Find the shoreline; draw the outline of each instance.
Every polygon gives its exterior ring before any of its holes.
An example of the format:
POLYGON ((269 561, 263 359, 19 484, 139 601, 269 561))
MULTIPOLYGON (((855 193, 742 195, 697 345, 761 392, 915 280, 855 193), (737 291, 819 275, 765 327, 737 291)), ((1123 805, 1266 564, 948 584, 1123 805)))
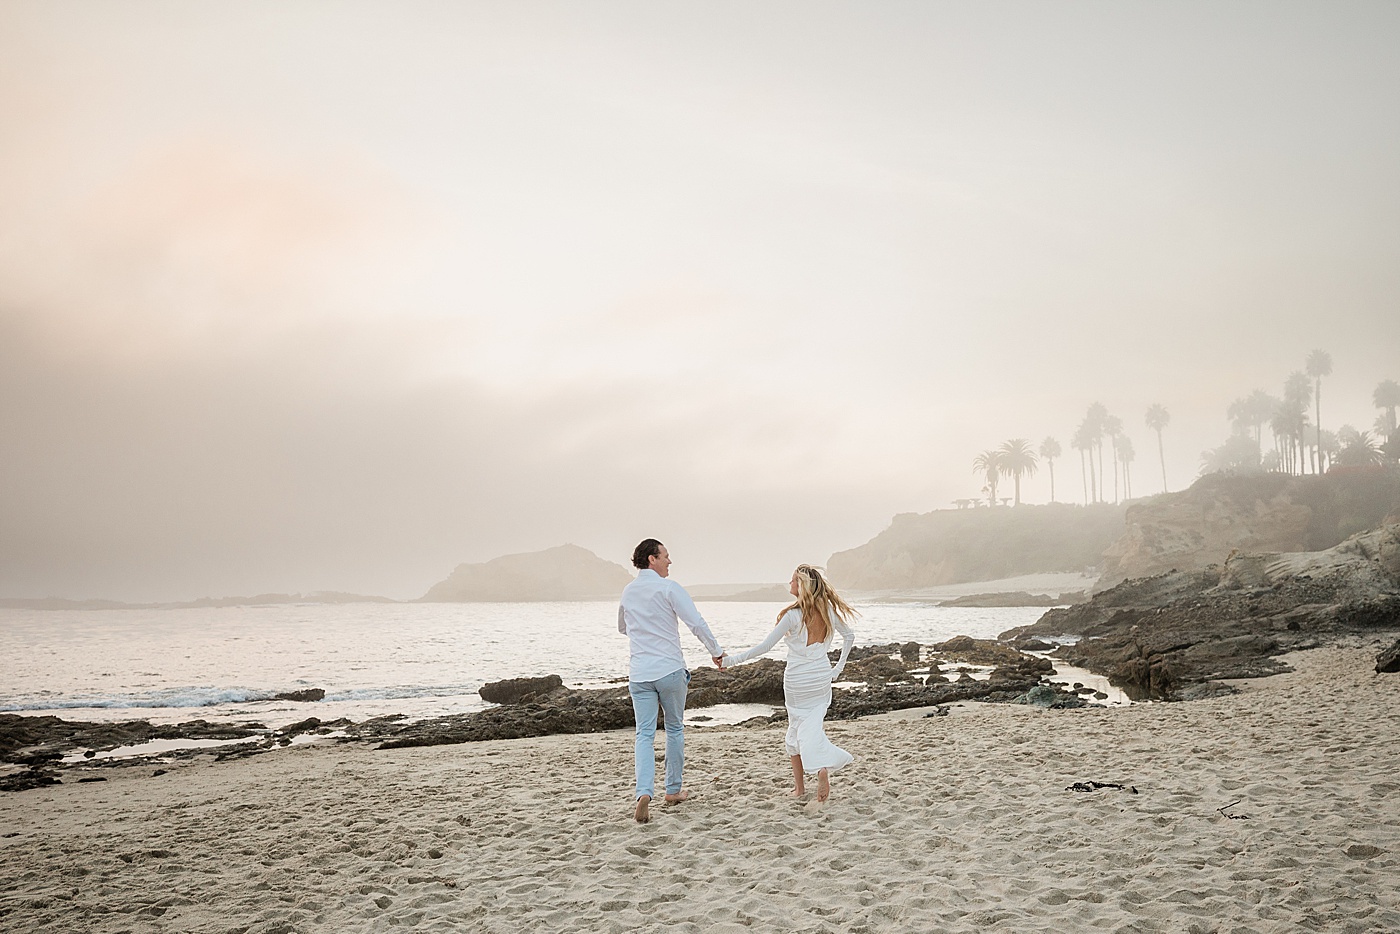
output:
POLYGON ((154 777, 144 770, 117 770, 109 782, 63 785, 0 797, 4 884, 0 915, 14 932, 79 926, 95 932, 166 928, 223 933, 235 920, 251 931, 417 925, 468 931, 792 930, 875 931, 927 928, 1032 932, 1099 929, 1150 932, 1400 929, 1400 898, 1392 883, 1400 861, 1400 753, 1391 731, 1399 707, 1394 676, 1371 672, 1373 654, 1361 645, 1315 648, 1289 657, 1296 670, 1236 685, 1239 693, 1186 703, 1059 711, 1000 704, 975 705, 944 718, 911 711, 828 724, 833 740, 855 754, 856 762, 833 778, 833 801, 819 813, 784 798, 790 779, 779 725, 688 730, 686 775, 692 801, 655 810, 648 826, 631 821, 631 731, 387 750, 362 745, 310 746, 217 764, 199 758, 154 777), (1117 782, 1137 790, 1068 791, 1072 783, 1117 782))
MULTIPOLYGON (((74 720, 51 714, 0 713, 0 768, 0 791, 21 790, 61 780, 53 770, 99 760, 103 766, 159 761, 140 757, 149 744, 221 747, 218 758, 258 754, 332 734, 340 741, 422 746, 567 733, 592 733, 632 726, 632 707, 624 685, 580 689, 566 685, 558 675, 501 680, 483 685, 480 693, 495 704, 469 712, 412 717, 399 712, 355 721, 346 718, 320 719, 322 691, 309 691, 295 721, 270 728, 266 719, 217 720, 194 719, 171 724, 153 724, 149 719, 74 720)), ((887 643, 853 649, 846 679, 834 687, 829 719, 851 719, 901 708, 941 705, 978 698, 1076 707, 1109 696, 1055 673, 1050 659, 990 641, 961 636, 933 645, 887 643)), ((783 662, 766 658, 727 672, 702 667, 692 672, 686 721, 708 729, 728 723, 783 720, 783 662)), ((190 754, 177 748, 169 754, 184 758, 190 754)))

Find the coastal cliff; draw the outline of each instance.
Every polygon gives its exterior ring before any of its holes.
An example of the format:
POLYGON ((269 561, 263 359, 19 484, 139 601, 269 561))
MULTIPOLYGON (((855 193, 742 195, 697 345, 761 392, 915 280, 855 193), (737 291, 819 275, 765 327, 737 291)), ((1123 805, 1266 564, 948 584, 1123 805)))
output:
POLYGON ((1379 470, 1349 474, 1333 472, 1319 476, 1293 477, 1279 474, 1207 475, 1182 492, 1159 495, 1128 506, 1124 519, 1127 529, 1104 551, 1103 570, 1095 589, 1102 591, 1130 579, 1154 576, 1173 570, 1195 570, 1224 562, 1232 552, 1290 552, 1319 551, 1334 547, 1353 534, 1380 526, 1388 516, 1400 515, 1400 473, 1379 470))
POLYGON ((1011 507, 949 510, 895 515, 889 527, 865 545, 832 555, 827 565, 832 578, 839 586, 860 590, 913 589, 1039 573, 1076 572, 1100 565, 1104 550, 1123 534, 1124 508, 1120 506, 1051 504, 1011 507))
POLYGON ((1222 564, 1128 580, 1077 606, 1050 610, 1034 624, 1001 634, 1019 645, 1030 639, 1081 637, 1077 643, 1061 645, 1053 657, 1107 676, 1110 681, 1137 697, 1188 698, 1229 691, 1219 680, 1265 676, 1289 669, 1277 656, 1330 643, 1350 633, 1392 638, 1400 625, 1400 522, 1353 536, 1330 549, 1279 553, 1233 554, 1222 564))
POLYGON ((623 566, 606 560, 580 546, 567 544, 539 552, 509 555, 478 564, 461 564, 444 580, 432 586, 418 602, 537 602, 544 601, 616 599, 634 576, 623 566))

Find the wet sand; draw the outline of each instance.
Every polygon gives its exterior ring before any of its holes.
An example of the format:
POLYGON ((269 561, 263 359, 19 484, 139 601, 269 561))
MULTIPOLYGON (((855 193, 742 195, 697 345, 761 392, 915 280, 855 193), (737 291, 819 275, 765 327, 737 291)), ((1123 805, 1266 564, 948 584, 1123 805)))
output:
POLYGON ((858 757, 833 780, 833 800, 820 812, 785 796, 790 781, 780 727, 689 729, 686 773, 692 801, 654 809, 651 824, 632 822, 629 732, 385 751, 355 745, 299 747, 237 761, 194 760, 155 778, 147 767, 102 769, 107 782, 78 784, 79 771, 65 772, 65 785, 0 796, 0 927, 7 931, 193 931, 285 934, 295 931, 873 931, 1372 932, 1400 930, 1400 676, 1373 674, 1374 648, 1359 644, 1292 655, 1295 673, 1239 684, 1241 694, 1190 703, 1063 711, 971 703, 937 719, 901 713, 828 725, 833 739, 858 757), (1079 793, 1066 786, 1092 780, 1136 787, 1079 793))

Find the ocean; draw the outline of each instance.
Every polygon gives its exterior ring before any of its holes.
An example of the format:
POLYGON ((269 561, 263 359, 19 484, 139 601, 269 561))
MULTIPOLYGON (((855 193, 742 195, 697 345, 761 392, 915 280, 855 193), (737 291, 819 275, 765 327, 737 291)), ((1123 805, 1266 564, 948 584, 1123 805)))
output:
MULTIPOLYGON (((307 718, 361 720, 393 713, 419 718, 479 710, 487 706, 476 693, 483 683, 505 678, 557 674, 571 687, 595 687, 627 676, 627 639, 617 631, 615 602, 556 602, 552 603, 283 605, 210 608, 34 611, 0 609, 0 711, 83 720, 145 719, 158 724, 190 720, 259 721, 274 728, 307 718), (322 702, 276 701, 273 695, 312 688, 327 692, 322 702)), ((911 641, 934 644, 960 634, 985 638, 1038 619, 1039 608, 951 608, 919 603, 856 604, 863 616, 856 622, 857 645, 911 641)), ((741 648, 756 643, 769 631, 782 604, 702 601, 697 604, 723 646, 741 648)), ((686 630, 681 633, 691 668, 711 664, 703 648, 686 630)), ((783 658, 782 644, 770 654, 783 658)))

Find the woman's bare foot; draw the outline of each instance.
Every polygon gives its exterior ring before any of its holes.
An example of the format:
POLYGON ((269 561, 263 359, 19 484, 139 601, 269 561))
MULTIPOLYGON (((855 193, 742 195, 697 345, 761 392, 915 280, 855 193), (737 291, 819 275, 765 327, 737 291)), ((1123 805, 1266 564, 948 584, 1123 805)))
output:
POLYGON ((818 787, 816 800, 823 803, 828 800, 830 793, 828 774, 827 769, 821 769, 818 773, 818 787))
POLYGON ((665 804, 678 804, 688 799, 690 795, 688 790, 683 789, 678 793, 673 795, 668 793, 664 797, 665 804))
POLYGON ((645 823, 649 821, 649 806, 651 798, 647 795, 642 795, 637 800, 634 815, 636 822, 641 823, 645 823))

